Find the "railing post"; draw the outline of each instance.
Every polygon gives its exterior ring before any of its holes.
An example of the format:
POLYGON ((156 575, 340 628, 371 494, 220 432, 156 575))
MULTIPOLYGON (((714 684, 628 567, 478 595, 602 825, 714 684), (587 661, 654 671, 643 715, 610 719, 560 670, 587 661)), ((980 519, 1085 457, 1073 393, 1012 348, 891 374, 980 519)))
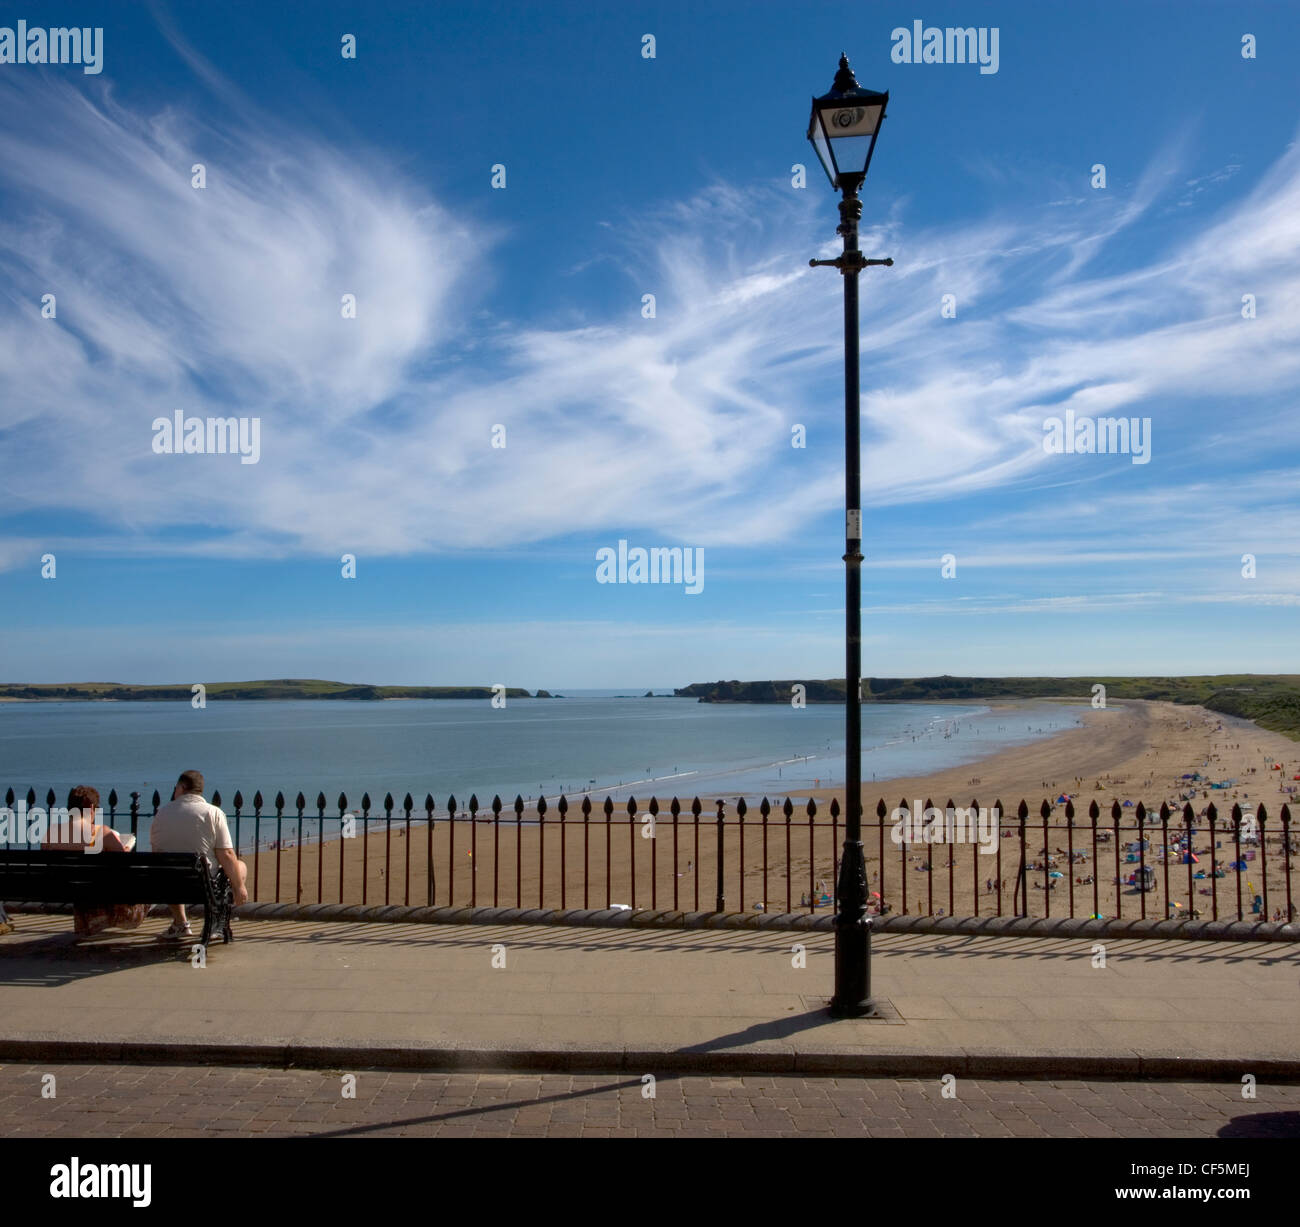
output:
POLYGON ((561 871, 560 896, 561 910, 567 909, 567 835, 565 823, 569 806, 566 796, 562 794, 556 804, 560 815, 561 871))
MULTIPOLYGON (((838 837, 838 818, 841 812, 838 798, 832 797, 829 809, 832 820, 831 845, 832 857, 832 909, 835 914, 839 914, 839 907, 840 843, 838 837)), ((871 896, 868 882, 867 900, 868 904, 871 896)), ((864 874, 865 872, 865 855, 864 857, 864 874)), ((863 845, 865 850, 865 839, 863 845)))
POLYGON ((1212 800, 1207 807, 1206 815, 1208 826, 1211 851, 1211 885, 1212 919, 1218 921, 1217 883, 1218 879, 1217 852, 1217 835, 1216 828, 1217 810, 1212 800))
POLYGON ((1244 920, 1244 916, 1242 904, 1242 860, 1240 843, 1241 823, 1242 812, 1239 804, 1234 803, 1230 814, 1233 830, 1236 882, 1237 917, 1238 921, 1244 920))
POLYGON ((1122 918, 1122 872, 1120 859, 1122 838, 1121 829, 1122 810, 1118 800, 1114 800, 1112 804, 1111 815, 1113 827, 1116 893, 1116 919, 1122 918))
POLYGON ((517 907, 522 908, 522 859, 523 815, 524 805, 521 795, 517 794, 514 804, 516 836, 516 861, 517 907))
MULTIPOLYGON (((934 913, 933 891, 935 871, 934 844, 927 844, 926 849, 926 854, 928 868, 927 877, 927 915, 933 917, 934 913)), ((924 802, 922 817, 924 823, 926 814, 934 809, 932 799, 927 797, 924 802)))
POLYGON ((345 855, 346 841, 344 828, 347 806, 347 799, 345 794, 341 792, 337 800, 337 805, 339 812, 340 834, 339 846, 340 850, 339 861, 339 904, 344 902, 345 855))
POLYGON ((283 792, 278 792, 276 799, 276 832, 275 883, 275 902, 280 902, 281 880, 281 866, 283 851, 283 811, 285 802, 283 792))
POLYGON ((1159 813, 1162 831, 1162 842, 1164 853, 1163 878, 1165 919, 1169 919, 1169 913, 1173 903, 1169 888, 1169 867, 1170 855, 1169 832, 1169 817, 1171 812, 1167 803, 1162 801, 1159 813))
POLYGON ((948 913, 950 917, 955 914, 955 888, 954 884, 957 854, 957 842, 955 836, 955 826, 956 806, 951 796, 945 808, 945 832, 948 855, 949 899, 948 913))
POLYGON ((673 835, 673 911, 680 911, 679 894, 680 873, 679 866, 679 844, 678 837, 681 806, 678 798, 674 796, 670 804, 670 812, 672 816, 673 835))
MULTIPOLYGON (((391 883, 392 877, 391 871, 392 821, 392 813, 394 806, 394 800, 390 791, 386 793, 383 805, 385 813, 385 860, 384 879, 385 883, 384 894, 384 901, 386 906, 390 904, 391 883)), ((277 828, 279 823, 277 817, 277 828)))
POLYGON ((739 889, 739 909, 740 913, 745 913, 745 858, 744 823, 747 805, 743 797, 739 797, 736 804, 736 811, 738 815, 738 852, 740 872, 739 889))
MULTIPOLYGON (((449 888, 448 907, 454 907, 454 871, 455 859, 454 836, 456 813, 455 797, 450 797, 448 803, 449 843, 449 873, 448 882, 449 888)), ((471 803, 477 807, 476 797, 472 794, 471 803)))
MULTIPOLYGON (((804 810, 808 814, 809 844, 809 881, 811 906, 810 913, 815 914, 817 904, 815 850, 815 840, 814 821, 817 808, 814 800, 810 797, 804 810)), ((861 849, 860 826, 859 821, 859 838, 856 843, 859 854, 861 849)), ((863 881, 863 890, 865 895, 865 881, 863 881)), ((863 907, 865 908, 865 896, 863 907)))
POLYGON ((591 807, 590 796, 584 796, 581 807, 583 826, 583 910, 590 910, 589 895, 589 826, 591 807))
POLYGON ((317 903, 323 902, 323 868, 325 847, 324 830, 326 800, 322 791, 318 792, 317 805, 318 812, 317 819, 318 828, 317 841, 318 883, 317 903))
POLYGON ((1137 821, 1139 861, 1139 888, 1141 919, 1146 919, 1146 886, 1145 867, 1146 839, 1144 829, 1146 813, 1144 802, 1138 801, 1135 814, 1137 821))
POLYGON ((1050 891, 1052 887, 1050 836, 1049 820, 1051 812, 1051 806, 1048 799, 1044 798, 1040 808, 1040 814, 1043 824, 1044 851, 1043 852, 1044 878, 1043 882, 1045 909, 1045 918, 1050 919, 1051 914, 1050 903, 1050 891))
MULTIPOLYGON (((492 809, 493 815, 493 907, 500 907, 499 881, 500 845, 499 847, 501 803, 499 796, 495 796, 492 809)), ((520 837, 520 831, 516 826, 516 842, 520 837)))
POLYGON ((433 831, 435 802, 430 794, 426 794, 425 804, 426 820, 426 876, 427 906, 431 907, 435 906, 435 892, 436 884, 433 831))
MULTIPOLYGON (((782 807, 782 811, 785 821, 785 845, 786 855, 785 859, 786 869, 786 913, 793 912, 792 895, 793 867, 791 851, 791 824, 793 812, 793 805, 791 798, 787 796, 782 807)), ((698 860, 698 842, 697 844, 697 862, 698 860)))
POLYGON ((603 807, 606 836, 605 844, 606 848, 605 868, 606 888, 606 910, 610 909, 612 902, 612 823, 613 805, 612 798, 607 795, 603 807))
MULTIPOLYGON (((403 802, 403 807, 405 822, 405 846, 406 852, 404 874, 404 906, 410 906, 410 881, 412 849, 411 815, 414 803, 411 794, 406 792, 403 802)), ((300 826, 301 824, 301 810, 300 812, 300 826)), ((301 849, 301 841, 298 848, 301 849)))
POLYGON ((539 845, 538 854, 539 876, 539 909, 545 908, 545 854, 544 842, 545 838, 545 817, 548 807, 544 796, 539 796, 537 804, 538 822, 538 839, 539 845))
POLYGON ((629 891, 629 900, 631 908, 635 911, 636 905, 635 893, 636 889, 636 842, 638 835, 636 827, 636 821, 637 805, 634 797, 629 797, 626 805, 629 821, 629 846, 630 850, 629 867, 630 880, 629 891))
POLYGON ((361 819, 362 823, 363 855, 362 888, 362 905, 366 906, 368 902, 368 849, 369 817, 371 805, 371 800, 368 792, 363 794, 361 819))
POLYGON ((302 862, 304 813, 306 806, 306 800, 304 795, 300 790, 295 801, 297 816, 296 851, 296 897, 299 904, 302 900, 302 862))
POLYGON ((1291 814, 1288 804, 1283 804, 1280 814, 1283 832, 1283 855, 1287 913, 1285 922, 1290 923, 1295 920, 1295 907, 1292 901, 1292 842, 1290 830, 1291 814))
POLYGON ((716 854, 717 862, 715 912, 721 913, 725 911, 724 880, 724 803, 721 799, 717 803, 716 830, 716 854))
POLYGON ((1022 798, 1018 808, 1018 828, 1020 851, 1020 858, 1017 889, 1021 899, 1021 910, 1016 915, 1028 918, 1029 913, 1027 887, 1027 836, 1026 825, 1028 814, 1027 802, 1022 798))
POLYGON ((659 809, 659 805, 656 797, 652 797, 648 805, 648 812, 650 816, 651 848, 651 906, 653 910, 657 910, 657 824, 659 809))
POLYGON ((1090 874, 1093 880, 1094 891, 1093 912, 1094 916, 1100 916, 1099 903, 1100 870, 1098 850, 1098 834, 1097 823, 1101 812, 1097 802, 1093 800, 1089 807, 1089 814, 1091 826, 1091 849, 1090 874))
POLYGON ((1256 815, 1257 845, 1259 849, 1262 898, 1262 918, 1266 923, 1270 918, 1269 908, 1266 823, 1267 817, 1265 804, 1261 802, 1257 805, 1256 815))
MULTIPOLYGON (((901 893, 901 905, 903 914, 908 914, 908 849, 910 845, 907 839, 899 842, 900 856, 900 864, 902 888, 901 893)), ((908 830, 915 829, 915 825, 911 818, 911 803, 904 798, 895 812, 900 813, 907 813, 909 817, 908 830)))

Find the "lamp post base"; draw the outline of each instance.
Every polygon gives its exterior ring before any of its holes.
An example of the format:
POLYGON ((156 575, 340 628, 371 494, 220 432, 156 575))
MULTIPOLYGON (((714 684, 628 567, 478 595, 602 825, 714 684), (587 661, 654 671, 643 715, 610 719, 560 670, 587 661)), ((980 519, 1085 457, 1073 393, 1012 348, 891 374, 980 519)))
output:
POLYGON ((866 913, 866 878, 863 846, 860 840, 847 839, 843 848, 839 889, 839 911, 835 918, 835 991, 830 1004, 830 1014, 836 1018, 860 1018, 875 1013, 871 997, 870 968, 870 944, 872 921, 866 913))
POLYGON ((830 1003, 829 1011, 833 1018, 860 1018, 874 1015, 876 1011, 870 992, 870 956, 871 918, 863 917, 860 921, 841 924, 845 917, 836 916, 835 972, 836 992, 830 1003))

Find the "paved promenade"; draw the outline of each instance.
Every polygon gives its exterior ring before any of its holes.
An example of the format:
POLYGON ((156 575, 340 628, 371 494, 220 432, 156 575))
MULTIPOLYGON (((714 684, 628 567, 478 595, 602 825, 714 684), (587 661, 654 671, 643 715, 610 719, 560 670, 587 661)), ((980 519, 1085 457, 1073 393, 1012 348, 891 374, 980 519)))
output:
POLYGON ((211 947, 206 967, 191 967, 186 950, 160 945, 161 919, 132 935, 104 935, 74 947, 69 916, 18 914, 16 933, 0 938, 0 1059, 15 1063, 83 1059, 360 1069, 366 1067, 681 1074, 872 1074, 884 1076, 1153 1077, 1277 1080, 1300 1077, 1300 945, 1120 939, 1104 944, 1105 967, 1093 941, 888 934, 875 939, 874 986, 885 1007, 880 1021, 830 1021, 824 1009, 834 973, 830 934, 239 920, 235 945, 211 947))
POLYGON ((0 1065, 0 1137, 192 1138, 214 1136, 315 1137, 839 1137, 1300 1138, 1300 1085, 1260 1087, 1256 1101, 1244 1101, 1236 1085, 1174 1082, 957 1080, 954 1098, 945 1098, 937 1081, 879 1078, 672 1075, 655 1080, 653 1098, 639 1076, 609 1075, 361 1072, 347 1098, 339 1072, 181 1066, 0 1065), (41 1088, 54 1076, 54 1098, 41 1098, 41 1088))

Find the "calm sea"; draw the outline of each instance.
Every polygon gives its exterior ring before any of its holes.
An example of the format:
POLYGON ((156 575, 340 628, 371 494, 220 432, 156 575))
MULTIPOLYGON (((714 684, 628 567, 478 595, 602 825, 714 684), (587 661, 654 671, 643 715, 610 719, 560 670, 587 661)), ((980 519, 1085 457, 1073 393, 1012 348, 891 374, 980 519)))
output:
MULTIPOLYGON (((621 797, 801 797, 809 788, 842 784, 844 773, 843 710, 839 706, 715 705, 689 699, 624 697, 609 693, 574 692, 559 700, 511 699, 503 710, 475 700, 355 701, 212 701, 200 711, 183 702, 77 703, 0 703, 0 799, 10 786, 19 798, 34 786, 40 805, 51 787, 63 804, 68 787, 83 783, 118 792, 123 809, 137 790, 146 809, 155 788, 167 799, 181 769, 199 768, 227 806, 240 789, 247 809, 259 788, 269 809, 278 790, 291 803, 300 789, 311 808, 322 791, 332 811, 341 792, 353 808, 368 790, 376 811, 389 790, 399 806, 408 790, 419 808, 430 793, 440 810, 453 793, 461 809, 475 791, 485 808, 493 798, 579 796, 584 790, 621 797)), ((1042 703, 1015 709, 930 704, 870 705, 863 709, 864 779, 881 781, 964 763, 1080 724, 1077 707, 1042 703)))

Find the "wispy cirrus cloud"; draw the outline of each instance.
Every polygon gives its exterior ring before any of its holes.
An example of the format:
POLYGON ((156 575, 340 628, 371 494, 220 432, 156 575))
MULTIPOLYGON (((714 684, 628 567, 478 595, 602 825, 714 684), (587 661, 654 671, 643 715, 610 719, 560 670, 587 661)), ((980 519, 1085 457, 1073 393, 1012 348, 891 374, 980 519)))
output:
MULTIPOLYGON (((610 235, 609 266, 658 296, 654 320, 580 312, 581 323, 499 318, 468 331, 474 288, 493 267, 494 234, 402 176, 379 151, 346 150, 236 108, 223 124, 174 108, 151 113, 44 83, 0 93, 9 121, 0 135, 0 314, 0 432, 13 465, 64 477, 15 489, 9 512, 57 512, 87 549, 223 555, 418 554, 637 527, 708 544, 781 542, 841 503, 839 279, 805 264, 825 243, 833 210, 826 199, 780 187, 724 188, 634 217, 610 235), (250 414, 263 418, 262 463, 249 467, 151 454, 151 421, 177 409, 196 415, 250 414), (789 427, 805 423, 812 445, 792 453, 789 427), (58 295, 57 321, 38 316, 43 293, 58 295), (357 319, 340 318, 341 294, 357 295, 357 319), (190 187, 192 163, 206 164, 207 189, 190 187), (508 447, 489 446, 494 424, 507 426, 508 447)), ((987 491, 1016 491, 1017 544, 1046 529, 1060 501, 1053 488, 1085 471, 1041 450, 1043 417, 1064 411, 1153 416, 1157 460, 1143 476, 1150 505, 1126 504, 1134 523, 1155 515, 1186 477, 1175 458, 1217 432, 1260 448, 1297 437, 1292 408, 1300 376, 1300 155, 1293 146, 1256 185, 1189 239, 1158 243, 1122 273, 1085 273, 1104 245, 1147 224, 1163 190, 1175 190, 1177 151, 1160 160, 1122 206, 1057 210, 1049 200, 960 226, 910 227, 902 207, 863 235, 863 250, 892 254, 899 263, 864 280, 864 486, 868 504, 922 503, 987 491), (1237 436, 1225 406, 1249 404, 1249 424, 1237 436), (1241 294, 1258 296, 1258 319, 1240 319, 1241 294), (939 318, 942 295, 956 298, 957 320, 939 318)), ((1132 539, 1132 524, 1091 520, 1093 553, 1132 539)), ((1107 498, 1135 475, 1125 461, 1103 480, 1107 498)))

